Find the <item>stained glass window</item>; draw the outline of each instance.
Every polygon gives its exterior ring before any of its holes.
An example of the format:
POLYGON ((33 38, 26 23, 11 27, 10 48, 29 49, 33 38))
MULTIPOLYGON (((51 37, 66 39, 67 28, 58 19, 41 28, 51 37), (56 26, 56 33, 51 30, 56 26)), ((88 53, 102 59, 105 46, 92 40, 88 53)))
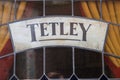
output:
POLYGON ((4 0, 6 1, 2 0, 0 2, 0 80, 12 80, 27 79, 50 80, 55 80, 53 79, 62 80, 80 80, 78 79, 85 80, 105 80, 110 79, 114 80, 115 79, 119 80, 120 78, 120 9, 120 1, 116 0, 4 0), (10 32, 8 28, 9 23, 16 21, 35 18, 39 17, 48 16, 73 16, 96 20, 105 22, 109 24, 109 28, 107 34, 104 49, 102 52, 99 52, 72 46, 63 46, 57 47, 59 46, 54 46, 44 47, 26 50, 22 52, 16 53, 12 44, 12 39, 10 35, 10 32))

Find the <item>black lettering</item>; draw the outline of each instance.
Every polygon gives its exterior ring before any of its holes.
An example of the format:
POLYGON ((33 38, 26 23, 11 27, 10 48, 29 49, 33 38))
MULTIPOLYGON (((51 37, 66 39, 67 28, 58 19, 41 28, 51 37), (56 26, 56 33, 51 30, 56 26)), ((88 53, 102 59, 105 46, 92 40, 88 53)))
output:
POLYGON ((86 37, 88 29, 89 29, 91 25, 90 23, 88 27, 86 31, 85 28, 83 24, 84 23, 79 23, 81 28, 83 32, 83 41, 86 41, 86 37))
POLYGON ((40 23, 41 32, 41 36, 46 36, 50 35, 48 34, 45 35, 45 32, 44 31, 48 29, 45 27, 44 28, 44 24, 47 24, 48 26, 48 23, 40 23))
POLYGON ((76 24, 78 23, 73 22, 71 23, 70 24, 70 35, 73 35, 77 36, 79 34, 74 34, 74 30, 76 30, 76 28, 74 28, 74 24, 78 25, 76 24))
POLYGON ((64 31, 64 23, 62 21, 60 24, 60 35, 68 35, 68 33, 65 34, 64 31))
POLYGON ((57 22, 53 23, 52 22, 48 24, 52 24, 52 35, 56 35, 56 23, 58 26, 58 23, 57 22))
POLYGON ((32 43, 34 41, 36 41, 35 29, 35 25, 39 26, 38 25, 37 23, 35 24, 28 24, 27 27, 30 26, 31 32, 31 38, 32 40, 31 39, 32 43))

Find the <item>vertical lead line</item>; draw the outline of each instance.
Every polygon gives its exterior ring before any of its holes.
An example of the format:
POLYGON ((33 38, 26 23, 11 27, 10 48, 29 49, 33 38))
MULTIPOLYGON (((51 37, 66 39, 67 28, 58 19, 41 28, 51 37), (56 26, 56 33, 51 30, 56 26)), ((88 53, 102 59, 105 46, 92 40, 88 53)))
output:
POLYGON ((71 0, 71 4, 72 8, 71 6, 72 10, 71 8, 72 12, 72 16, 74 16, 74 2, 75 1, 71 0))
POLYGON ((102 20, 102 0, 100 0, 100 20, 102 20))
MULTIPOLYGON (((102 51, 102 74, 106 73, 105 72, 104 61, 104 51, 102 51)), ((102 0, 100 0, 100 20, 102 20, 102 0)))
POLYGON ((14 67, 13 65, 14 70, 13 68, 13 74, 16 75, 16 55, 14 51, 14 65, 13 63, 14 67))
MULTIPOLYGON (((45 57, 46 53, 46 49, 47 48, 43 47, 43 73, 45 76, 46 68, 46 62, 45 64, 46 60, 46 55, 45 57)), ((43 0, 43 16, 45 16, 45 0, 43 0)))
MULTIPOLYGON (((13 75, 16 75, 16 54, 14 44, 12 39, 12 45, 14 52, 14 57, 13 70, 13 75)), ((16 0, 14 0, 14 12, 15 16, 14 14, 14 20, 16 20, 16 0)))
POLYGON ((75 49, 76 48, 72 47, 72 62, 73 70, 73 74, 75 74, 75 49))
POLYGON ((102 50, 102 74, 105 74, 105 68, 104 63, 105 65, 104 60, 104 52, 102 50))
POLYGON ((14 0, 14 21, 16 21, 16 0, 14 0))
POLYGON ((46 62, 45 64, 46 60, 46 49, 47 48, 43 47, 43 74, 45 74, 46 70, 46 62))
POLYGON ((43 0, 43 16, 45 16, 45 0, 43 0))

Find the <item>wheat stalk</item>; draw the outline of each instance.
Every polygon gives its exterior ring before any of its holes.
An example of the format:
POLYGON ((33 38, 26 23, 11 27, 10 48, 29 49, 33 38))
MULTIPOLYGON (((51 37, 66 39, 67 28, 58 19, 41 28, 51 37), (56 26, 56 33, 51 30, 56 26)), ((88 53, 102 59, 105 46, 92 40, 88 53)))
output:
MULTIPOLYGON (((2 18, 2 22, 1 23, 3 24, 8 22, 9 20, 11 9, 12 3, 8 1, 6 3, 5 1, 3 12, 2 18)), ((7 26, 1 26, 0 29, 0 53, 1 51, 3 48, 3 47, 5 44, 7 40, 5 38, 8 34, 7 35, 8 31, 8 30, 7 26)))
MULTIPOLYGON (((0 44, 1 42, 0 49, 0 53, 4 47, 6 43, 10 37, 7 26, 2 26, 0 29, 1 30, 0 33, 0 44)), ((13 7, 11 2, 6 2, 4 8, 4 10, 3 15, 4 13, 2 20, 2 24, 5 23, 7 23, 9 19, 8 15, 9 16, 11 12, 11 8, 12 6, 13 7)), ((26 2, 21 2, 18 9, 17 14, 17 19, 21 19, 22 16, 24 12, 26 4, 26 2)), ((14 13, 14 9, 12 8, 11 21, 12 21, 15 14, 14 13)))
MULTIPOLYGON (((107 43, 105 47, 105 48, 108 52, 113 53, 117 55, 119 55, 120 50, 119 52, 120 49, 118 50, 116 50, 116 47, 120 48, 118 43, 118 41, 116 37, 116 33, 115 35, 116 28, 115 29, 115 31, 114 31, 110 31, 113 30, 113 26, 110 26, 110 30, 108 35, 107 38, 107 43)), ((81 2, 81 4, 85 14, 88 18, 92 18, 99 19, 100 17, 98 11, 100 9, 95 8, 97 7, 95 3, 96 2, 87 2, 89 3, 85 2, 81 2)), ((102 5, 103 9, 102 7, 103 17, 106 21, 111 21, 109 11, 108 10, 105 2, 103 2, 102 5)), ((110 57, 110 58, 114 63, 115 65, 119 67, 120 65, 120 61, 115 59, 115 58, 110 57)), ((99 2, 98 2, 99 7, 98 5, 99 8, 100 4, 99 2)), ((108 4, 111 6, 112 6, 112 4, 108 4)), ((118 33, 117 34, 118 36, 118 33)))

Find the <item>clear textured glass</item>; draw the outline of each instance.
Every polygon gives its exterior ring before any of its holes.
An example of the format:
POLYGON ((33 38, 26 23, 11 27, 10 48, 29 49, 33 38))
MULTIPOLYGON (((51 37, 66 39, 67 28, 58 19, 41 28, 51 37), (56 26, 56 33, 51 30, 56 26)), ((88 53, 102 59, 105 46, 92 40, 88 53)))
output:
POLYGON ((45 61, 46 65, 46 73, 49 78, 70 78, 70 77, 72 74, 73 73, 72 68, 72 49, 70 48, 64 47, 60 47, 56 48, 58 47, 55 47, 51 48, 46 48, 46 63, 45 61))
POLYGON ((41 48, 37 49, 28 50, 20 53, 17 53, 16 58, 16 67, 15 65, 16 71, 16 76, 20 79, 39 79, 43 74, 43 49, 41 48))
POLYGON ((72 15, 72 9, 70 8, 72 8, 71 4, 71 0, 64 0, 62 1, 58 0, 60 1, 56 0, 52 0, 50 1, 46 1, 45 4, 45 15, 72 15))
POLYGON ((83 79, 88 78, 99 78, 101 76, 102 72, 102 66, 101 53, 99 53, 91 51, 80 49, 75 49, 75 72, 78 77, 83 79))

